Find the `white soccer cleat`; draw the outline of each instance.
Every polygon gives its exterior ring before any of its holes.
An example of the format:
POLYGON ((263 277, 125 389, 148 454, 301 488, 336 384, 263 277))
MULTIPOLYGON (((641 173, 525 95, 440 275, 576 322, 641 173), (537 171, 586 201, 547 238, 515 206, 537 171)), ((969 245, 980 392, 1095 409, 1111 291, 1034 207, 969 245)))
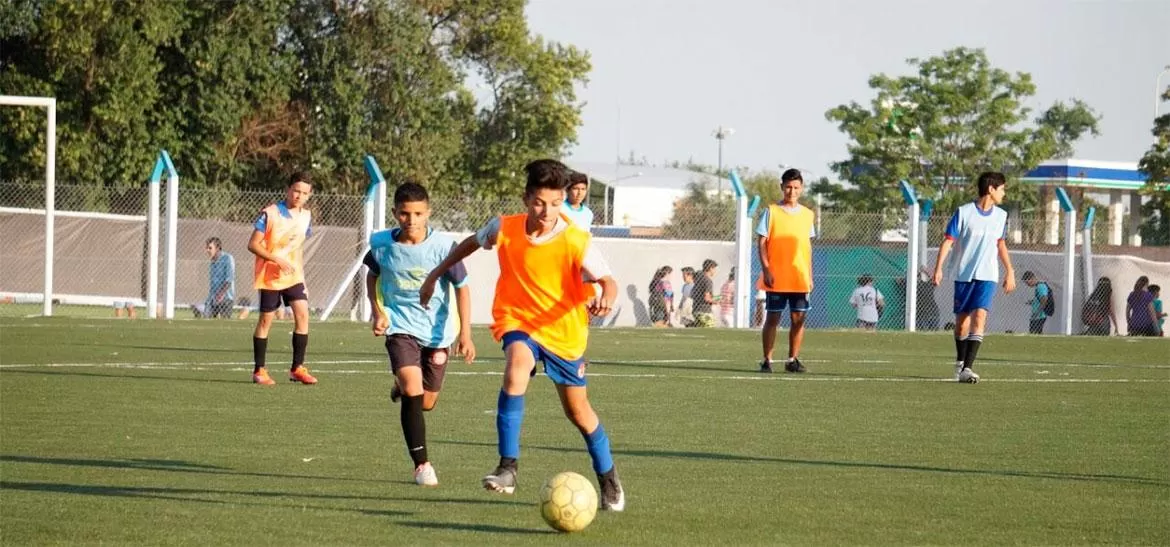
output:
POLYGON ((978 383, 981 377, 971 369, 967 368, 962 370, 958 376, 957 381, 961 383, 972 383, 970 384, 978 383))
POLYGON ((414 472, 414 481, 421 486, 434 487, 439 485, 436 472, 432 465, 427 461, 416 468, 414 472))

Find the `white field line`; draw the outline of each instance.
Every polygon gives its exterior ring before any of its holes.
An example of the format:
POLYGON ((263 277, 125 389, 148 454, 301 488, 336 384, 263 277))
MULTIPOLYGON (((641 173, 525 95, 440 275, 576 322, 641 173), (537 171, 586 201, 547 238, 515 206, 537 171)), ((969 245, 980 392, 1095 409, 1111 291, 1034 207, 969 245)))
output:
MULTIPOLYGON (((702 375, 645 373, 641 374, 592 372, 588 376, 634 379, 765 381, 859 382, 930 383, 954 383, 952 378, 860 377, 851 377, 803 375, 702 375)), ((91 368, 188 371, 245 372, 252 371, 251 363, 233 362, 229 363, 206 363, 194 364, 172 363, 83 363, 27 365, 4 365, 0 368, 91 368)), ((1170 379, 1126 379, 1036 378, 1011 378, 997 379, 984 377, 980 382, 1017 383, 1170 383, 1170 379)), ((315 375, 348 374, 368 374, 389 375, 385 370, 355 369, 315 369, 315 375)), ((502 376, 502 371, 456 371, 448 370, 447 376, 502 376)), ((375 361, 333 361, 334 364, 375 362, 375 361)))
MULTIPOLYGON (((189 369, 193 367, 234 366, 252 365, 252 361, 229 361, 211 362, 201 361, 199 362, 104 362, 0 364, 0 369, 17 368, 67 368, 72 367, 127 368, 161 368, 168 367, 189 369)), ((1073 367, 1098 368, 1170 369, 1170 365, 1159 365, 1080 363, 1004 362, 983 362, 982 367, 1073 367)), ((594 363, 599 366, 612 366, 650 364, 690 364, 747 362, 742 360, 722 359, 663 359, 641 360, 613 360, 601 359, 594 363)), ((894 361, 863 359, 829 360, 825 359, 802 359, 803 363, 824 364, 836 363, 857 364, 892 364, 894 361)), ((351 364, 388 364, 388 359, 372 359, 318 360, 311 361, 312 365, 351 364)), ((479 357, 478 363, 503 363, 502 357, 479 357)), ((935 365, 954 365, 949 360, 935 365)))

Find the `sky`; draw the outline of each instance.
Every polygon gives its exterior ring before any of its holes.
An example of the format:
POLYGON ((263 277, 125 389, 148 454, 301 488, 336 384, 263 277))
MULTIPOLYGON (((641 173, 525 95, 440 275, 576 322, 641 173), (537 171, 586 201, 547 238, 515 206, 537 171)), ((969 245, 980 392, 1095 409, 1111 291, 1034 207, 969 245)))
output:
MULTIPOLYGON (((1101 115, 1100 136, 1084 138, 1076 147, 1077 159, 1136 162, 1150 145, 1157 76, 1170 62, 1170 0, 934 0, 529 0, 527 11, 530 30, 550 40, 573 45, 590 52, 593 67, 587 84, 579 90, 583 122, 570 156, 571 160, 612 162, 619 153, 658 164, 674 160, 716 165, 720 148, 712 133, 720 126, 735 129, 723 142, 723 165, 776 170, 780 164, 796 166, 817 177, 829 175, 828 163, 846 158, 846 137, 823 114, 830 108, 853 101, 868 105, 874 94, 866 82, 873 73, 908 74, 907 57, 926 58, 958 46, 984 48, 993 67, 1031 74, 1038 91, 1027 104, 1038 113, 1057 101, 1080 97, 1101 115)), ((1163 90, 1170 82, 1169 72, 1161 78, 1163 90)), ((1170 111, 1170 103, 1161 103, 1162 112, 1170 111)))

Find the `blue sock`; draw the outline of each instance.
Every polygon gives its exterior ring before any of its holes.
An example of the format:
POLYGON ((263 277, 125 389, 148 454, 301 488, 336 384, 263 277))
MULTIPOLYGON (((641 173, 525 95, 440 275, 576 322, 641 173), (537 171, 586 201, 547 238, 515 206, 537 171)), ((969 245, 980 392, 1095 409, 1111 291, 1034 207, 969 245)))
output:
POLYGON ((589 453, 591 457, 594 471, 599 475, 608 472, 614 468, 609 439, 602 425, 599 423, 597 428, 591 434, 583 434, 587 447, 589 453))
POLYGON ((503 458, 519 459, 520 435, 524 411, 524 395, 511 396, 501 390, 499 394, 496 420, 499 454, 503 458))

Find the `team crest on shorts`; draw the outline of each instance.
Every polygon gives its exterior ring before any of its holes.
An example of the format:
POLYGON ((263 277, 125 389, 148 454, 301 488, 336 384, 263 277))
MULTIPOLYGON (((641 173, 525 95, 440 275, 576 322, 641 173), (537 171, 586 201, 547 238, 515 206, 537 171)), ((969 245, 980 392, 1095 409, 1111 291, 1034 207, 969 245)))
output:
POLYGON ((583 378, 585 375, 585 371, 587 363, 587 361, 583 360, 579 366, 577 372, 578 379, 579 378, 583 378))

